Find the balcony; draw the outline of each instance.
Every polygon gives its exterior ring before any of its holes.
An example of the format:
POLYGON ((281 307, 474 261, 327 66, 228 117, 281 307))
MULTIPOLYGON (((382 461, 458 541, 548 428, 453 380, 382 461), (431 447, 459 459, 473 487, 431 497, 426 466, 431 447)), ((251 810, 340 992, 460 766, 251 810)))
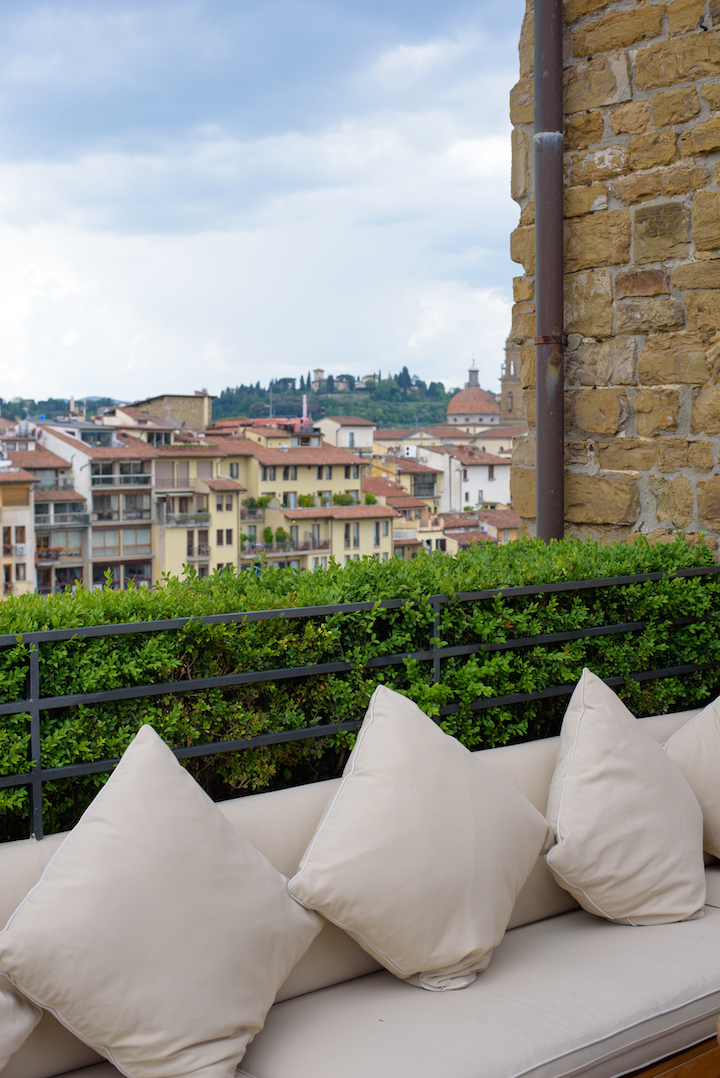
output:
POLYGON ((327 551, 330 547, 330 540, 313 540, 298 542, 288 540, 282 543, 245 543, 240 553, 240 557, 256 557, 261 554, 273 555, 281 553, 306 553, 318 551, 327 551))
POLYGON ((393 538, 395 542, 412 541, 417 539, 417 528, 410 528, 400 529, 396 528, 393 532, 393 538))
POLYGON ((93 487, 99 487, 133 485, 150 485, 152 478, 150 474, 141 474, 123 475, 114 474, 110 475, 95 475, 91 476, 91 483, 93 487))
POLYGON ((151 512, 149 508, 144 510, 126 510, 123 515, 123 519, 127 521, 132 520, 151 520, 151 512))
POLYGON ((242 520, 261 521, 265 521, 265 512, 264 508, 253 509, 249 509, 245 507, 241 507, 240 516, 242 520))
POLYGON ((58 561, 64 552, 63 548, 57 547, 59 548, 39 548, 37 551, 37 561, 44 564, 58 561))
POLYGON ((187 559, 200 558, 207 558, 210 554, 210 546, 203 544, 198 544, 197 546, 188 548, 187 553, 187 559))
POLYGON ((189 513, 167 514, 165 521, 167 526, 194 526, 209 525, 211 517, 209 512, 199 512, 197 513, 189 513))
MULTIPOLYGON (((87 513, 59 513, 56 511, 53 522, 55 524, 71 524, 88 525, 90 521, 90 515, 87 513)), ((36 519, 36 525, 39 523, 36 519)))

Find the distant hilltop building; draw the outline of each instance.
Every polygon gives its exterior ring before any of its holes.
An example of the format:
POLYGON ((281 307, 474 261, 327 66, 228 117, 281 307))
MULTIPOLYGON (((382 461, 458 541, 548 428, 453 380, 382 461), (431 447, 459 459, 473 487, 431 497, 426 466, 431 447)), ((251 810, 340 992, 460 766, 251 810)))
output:
POLYGON ((525 411, 521 378, 520 346, 508 338, 505 347, 506 360, 503 366, 501 378, 501 422, 509 424, 525 423, 525 411))
POLYGON ((485 427, 491 424, 500 424, 500 407, 494 394, 481 388, 478 382, 478 373, 474 358, 469 371, 469 378, 464 389, 455 394, 450 400, 447 411, 447 422, 461 430, 471 431, 479 427, 485 427))

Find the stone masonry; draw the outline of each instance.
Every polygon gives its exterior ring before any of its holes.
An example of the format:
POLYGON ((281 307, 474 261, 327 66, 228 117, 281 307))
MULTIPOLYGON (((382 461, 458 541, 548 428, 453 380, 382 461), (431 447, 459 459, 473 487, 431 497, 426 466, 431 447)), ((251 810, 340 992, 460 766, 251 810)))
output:
MULTIPOLYGON (((565 330, 569 337, 565 360, 566 533, 616 539, 640 531, 657 540, 704 531, 714 544, 720 536, 720 65, 720 0, 675 0, 667 2, 565 0, 565 330)), ((511 237, 511 256, 526 272, 515 279, 512 338, 520 347, 529 435, 517 440, 513 458, 511 493, 526 534, 535 534, 535 441, 533 121, 533 9, 529 0, 520 40, 520 80, 511 92, 512 146, 512 195, 521 207, 520 224, 511 237)))

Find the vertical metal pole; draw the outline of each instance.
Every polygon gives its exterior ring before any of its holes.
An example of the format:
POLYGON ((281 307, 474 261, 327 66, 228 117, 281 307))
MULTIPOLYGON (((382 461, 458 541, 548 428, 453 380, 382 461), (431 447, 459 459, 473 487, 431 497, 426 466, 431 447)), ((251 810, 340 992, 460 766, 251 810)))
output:
POLYGON ((30 751, 34 763, 31 773, 30 800, 32 834, 36 840, 42 840, 44 836, 43 824, 41 740, 39 698, 40 694, 39 643, 31 645, 29 656, 29 677, 28 708, 31 718, 31 728, 30 751))
MULTIPOLYGON (((433 637, 437 639, 440 635, 440 599, 434 599, 432 603, 435 615, 433 625, 433 637)), ((433 659, 433 682, 438 685, 441 680, 441 658, 438 656, 433 659)), ((439 649, 437 643, 433 643, 432 648, 435 650, 439 649)))
POLYGON ((537 535, 547 542, 553 538, 562 538, 564 533, 564 387, 563 354, 565 341, 563 323, 563 121, 562 0, 534 0, 534 117, 535 255, 537 453, 536 467, 537 487, 537 535))

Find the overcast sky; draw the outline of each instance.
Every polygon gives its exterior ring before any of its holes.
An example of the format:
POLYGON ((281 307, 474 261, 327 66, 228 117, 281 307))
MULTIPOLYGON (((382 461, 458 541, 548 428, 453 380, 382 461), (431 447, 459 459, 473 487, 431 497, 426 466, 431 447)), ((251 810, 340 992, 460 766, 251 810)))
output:
POLYGON ((517 77, 517 42, 523 6, 519 0, 194 0, 100 0, 38 4, 31 0, 5 0, 0 9, 0 397, 101 394, 129 400, 164 391, 191 392, 324 369, 329 373, 397 372, 404 365, 428 381, 462 384, 474 352, 484 386, 495 390, 510 320, 512 275, 508 237, 519 216, 509 196, 508 92, 517 77))

